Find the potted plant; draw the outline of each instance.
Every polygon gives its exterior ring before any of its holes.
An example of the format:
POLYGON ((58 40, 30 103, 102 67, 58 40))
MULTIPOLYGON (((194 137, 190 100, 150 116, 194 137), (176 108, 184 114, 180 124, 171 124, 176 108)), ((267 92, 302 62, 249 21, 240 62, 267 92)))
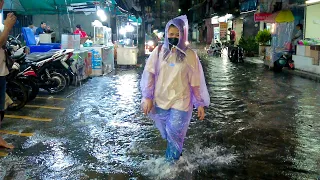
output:
POLYGON ((271 33, 269 30, 265 29, 263 30, 258 32, 257 36, 256 34, 256 39, 259 44, 259 54, 260 56, 264 56, 265 55, 266 47, 269 46, 270 46, 270 42, 272 38, 271 33))
POLYGON ((257 42, 254 36, 251 36, 247 38, 245 38, 242 36, 239 42, 239 46, 243 48, 245 53, 245 56, 249 57, 253 57, 257 52, 258 54, 259 49, 257 48, 259 47, 257 42))

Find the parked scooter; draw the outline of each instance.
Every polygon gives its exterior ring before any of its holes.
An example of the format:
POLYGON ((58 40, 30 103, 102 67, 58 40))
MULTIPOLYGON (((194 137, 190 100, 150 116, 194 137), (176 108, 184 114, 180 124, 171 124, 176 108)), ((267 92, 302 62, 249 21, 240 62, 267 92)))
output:
POLYGON ((289 67, 287 68, 293 70, 295 69, 294 62, 292 59, 292 53, 289 51, 285 51, 281 57, 277 60, 274 63, 274 71, 280 71, 284 68, 282 67, 289 67))
POLYGON ((15 78, 19 72, 19 68, 20 68, 18 63, 14 63, 13 67, 11 68, 10 72, 6 77, 7 84, 6 87, 6 92, 13 102, 7 109, 10 110, 19 110, 24 107, 27 102, 28 98, 28 94, 27 90, 22 82, 15 78))
POLYGON ((229 48, 232 48, 229 50, 228 48, 228 56, 231 62, 239 63, 243 63, 244 61, 244 52, 243 48, 239 46, 233 47, 230 46, 229 48))
POLYGON ((220 56, 221 58, 222 50, 222 44, 219 42, 217 41, 211 44, 210 45, 208 51, 207 49, 207 54, 210 56, 220 56))
MULTIPOLYGON (((28 93, 28 102, 34 100, 38 94, 39 92, 39 87, 35 78, 30 76, 26 76, 22 75, 24 74, 18 73, 15 75, 15 79, 19 80, 19 81, 25 86, 28 93)), ((26 54, 22 52, 25 51, 22 49, 20 50, 19 50, 12 55, 11 58, 14 59, 15 63, 20 65, 21 64, 25 63, 26 54)), ((20 72, 21 66, 19 69, 19 72, 20 72)))
POLYGON ((31 54, 27 56, 26 56, 25 60, 26 61, 21 64, 21 70, 24 70, 18 74, 18 77, 27 77, 32 79, 36 82, 39 87, 46 90, 50 93, 57 93, 62 91, 66 88, 67 84, 67 82, 63 74, 62 74, 58 72, 52 68, 52 64, 56 61, 65 61, 69 58, 70 58, 72 52, 65 50, 61 50, 54 53, 50 52, 51 53, 31 54))
POLYGON ((67 82, 67 86, 71 85, 73 82, 74 76, 75 78, 75 73, 73 71, 71 67, 72 63, 74 60, 71 58, 73 54, 74 49, 69 49, 65 51, 68 55, 68 57, 67 58, 63 58, 59 61, 53 61, 51 67, 50 66, 50 71, 54 71, 59 73, 63 75, 64 75, 65 78, 67 82))

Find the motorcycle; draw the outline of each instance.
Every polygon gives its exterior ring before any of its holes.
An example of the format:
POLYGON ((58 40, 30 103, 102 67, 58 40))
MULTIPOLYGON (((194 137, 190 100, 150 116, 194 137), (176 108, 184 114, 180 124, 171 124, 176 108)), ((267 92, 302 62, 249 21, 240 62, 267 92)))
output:
POLYGON ((222 50, 222 44, 220 42, 216 42, 216 43, 211 44, 207 52, 208 55, 211 56, 220 56, 221 58, 222 50))
POLYGON ((50 66, 50 71, 54 71, 59 73, 63 75, 64 75, 65 79, 66 79, 67 83, 68 86, 72 84, 75 76, 75 74, 71 66, 74 60, 71 58, 74 50, 70 49, 69 49, 64 53, 68 54, 68 56, 67 58, 63 58, 59 61, 53 61, 51 67, 50 66))
POLYGON ((244 61, 244 51, 242 47, 238 46, 234 47, 229 47, 228 49, 228 56, 231 62, 239 63, 243 63, 244 61), (229 48, 230 48, 232 49, 229 50, 229 48))
POLYGON ((280 71, 284 68, 282 67, 289 67, 287 68, 293 70, 295 69, 294 62, 292 59, 292 53, 288 51, 285 51, 281 56, 279 59, 274 62, 274 71, 280 71))
MULTIPOLYGON (((57 93, 62 91, 67 87, 67 82, 63 74, 58 72, 52 68, 52 64, 57 61, 65 61, 71 57, 71 53, 65 50, 61 50, 56 52, 43 53, 39 54, 36 53, 28 55, 22 63, 21 66, 22 71, 16 76, 19 78, 25 78, 30 79, 38 85, 38 87, 46 90, 50 93, 57 93)), ((36 93, 34 91, 32 99, 36 93)))
POLYGON ((22 82, 21 82, 15 78, 19 72, 19 64, 15 63, 14 64, 8 75, 6 77, 6 83, 7 81, 6 88, 6 92, 13 102, 13 104, 9 105, 7 109, 12 111, 17 110, 19 110, 24 107, 27 102, 28 98, 28 94, 27 90, 22 82))
MULTIPOLYGON (((35 78, 22 75, 24 74, 18 73, 17 73, 15 77, 15 79, 19 80, 26 88, 28 93, 28 102, 34 100, 38 94, 39 92, 39 87, 35 79, 35 78)), ((10 57, 13 59, 14 59, 15 63, 20 65, 24 63, 26 56, 26 54, 25 53, 21 53, 17 52, 10 57)), ((21 66, 19 69, 19 71, 20 73, 21 66)))

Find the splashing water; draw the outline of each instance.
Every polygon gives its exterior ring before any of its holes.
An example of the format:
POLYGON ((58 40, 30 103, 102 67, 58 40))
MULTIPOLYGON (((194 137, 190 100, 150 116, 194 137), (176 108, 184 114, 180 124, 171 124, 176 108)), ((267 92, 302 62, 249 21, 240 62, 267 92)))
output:
POLYGON ((202 167, 211 165, 220 166, 227 165, 231 163, 235 160, 237 156, 233 154, 227 154, 226 149, 219 146, 212 148, 207 148, 201 149, 202 146, 198 145, 188 153, 188 151, 184 152, 182 157, 175 164, 171 165, 168 163, 164 157, 151 158, 147 160, 142 161, 140 165, 143 175, 151 177, 155 179, 173 179, 183 173, 189 172, 191 174, 195 171, 202 167))

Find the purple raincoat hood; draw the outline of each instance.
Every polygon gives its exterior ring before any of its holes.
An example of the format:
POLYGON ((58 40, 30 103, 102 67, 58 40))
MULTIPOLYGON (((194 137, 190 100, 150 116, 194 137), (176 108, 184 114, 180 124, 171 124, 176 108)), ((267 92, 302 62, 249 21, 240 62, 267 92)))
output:
POLYGON ((165 56, 166 58, 170 51, 167 50, 169 50, 169 46, 168 35, 169 27, 172 25, 176 26, 179 30, 179 42, 177 46, 178 48, 177 50, 179 59, 182 60, 185 56, 185 52, 188 48, 187 44, 186 43, 188 40, 188 29, 189 29, 187 16, 185 15, 174 18, 167 23, 165 31, 165 35, 163 47, 168 51, 164 53, 164 58, 165 56), (182 51, 184 52, 181 52, 182 51))

